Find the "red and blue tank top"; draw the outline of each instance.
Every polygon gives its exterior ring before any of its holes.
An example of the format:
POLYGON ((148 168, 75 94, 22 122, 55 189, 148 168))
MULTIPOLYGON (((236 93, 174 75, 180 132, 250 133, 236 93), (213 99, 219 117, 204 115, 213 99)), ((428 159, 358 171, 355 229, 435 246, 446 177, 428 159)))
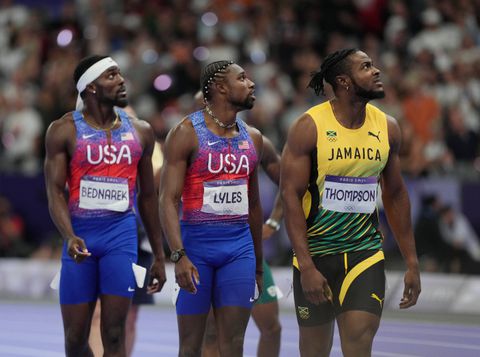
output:
POLYGON ((248 194, 249 186, 249 178, 256 168, 258 157, 252 139, 248 133, 246 124, 242 120, 237 118, 239 133, 236 137, 228 138, 217 136, 208 129, 206 125, 203 111, 197 111, 189 116, 197 136, 199 146, 197 155, 187 170, 184 185, 182 199, 183 209, 182 222, 195 224, 210 223, 247 223, 249 210, 248 194))
POLYGON ((67 181, 70 193, 68 206, 72 217, 106 217, 120 214, 132 210, 134 200, 138 161, 141 157, 143 149, 135 129, 124 111, 116 108, 121 123, 120 127, 111 131, 111 139, 108 143, 106 131, 95 129, 87 124, 81 112, 73 111, 73 118, 76 130, 76 146, 68 168, 67 181))

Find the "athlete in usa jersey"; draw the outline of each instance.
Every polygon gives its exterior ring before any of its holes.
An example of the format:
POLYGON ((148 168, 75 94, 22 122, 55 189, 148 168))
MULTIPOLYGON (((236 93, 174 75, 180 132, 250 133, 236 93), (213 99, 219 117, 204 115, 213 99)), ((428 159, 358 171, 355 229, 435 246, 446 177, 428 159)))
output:
POLYGON ((117 120, 120 126, 111 132, 111 138, 107 138, 104 131, 93 128, 86 122, 80 111, 74 111, 73 116, 76 132, 76 148, 70 161, 69 165, 67 181, 70 193, 68 206, 72 217, 101 217, 112 216, 124 212, 131 212, 134 199, 137 171, 137 166, 143 150, 137 134, 126 113, 122 109, 116 108, 117 120))
POLYGON ((254 145, 247 131, 247 125, 238 118, 237 123, 239 130, 239 135, 232 138, 227 138, 216 135, 207 128, 204 117, 204 110, 193 113, 189 116, 198 139, 198 153, 186 172, 182 201, 183 212, 182 223, 248 223, 248 185, 249 177, 256 167, 258 159, 254 145))
POLYGON ((262 216, 258 190, 257 165, 262 152, 262 136, 257 130, 248 126, 236 116, 239 111, 252 108, 254 100, 254 83, 247 78, 244 69, 230 61, 218 61, 208 65, 202 72, 201 85, 206 103, 205 109, 188 116, 169 133, 165 146, 165 162, 162 176, 160 194, 162 226, 172 252, 171 259, 175 264, 175 276, 180 289, 176 302, 180 345, 179 355, 192 355, 200 351, 208 312, 213 306, 218 328, 222 333, 218 342, 221 355, 242 357, 244 335, 255 296, 255 283, 262 290, 262 244, 261 240, 262 216), (178 208, 181 198, 183 206, 183 219, 179 222, 178 208))
POLYGON ((135 187, 138 183, 138 206, 154 252, 155 260, 150 270, 152 279, 157 279, 157 283, 149 282, 149 292, 159 292, 165 281, 164 258, 159 225, 157 197, 154 186, 151 157, 154 145, 153 131, 147 122, 128 117, 119 107, 127 106, 125 83, 117 64, 108 56, 90 56, 81 61, 75 70, 74 78, 78 92, 77 109, 52 122, 46 134, 45 175, 50 214, 64 240, 60 281, 60 301, 65 334, 65 351, 67 356, 93 356, 88 339, 93 310, 99 296, 102 304, 101 329, 105 355, 125 355, 125 321, 137 280, 132 269, 137 260, 137 236, 135 216, 132 210, 135 187), (67 202, 64 188, 68 189, 69 198, 67 202))

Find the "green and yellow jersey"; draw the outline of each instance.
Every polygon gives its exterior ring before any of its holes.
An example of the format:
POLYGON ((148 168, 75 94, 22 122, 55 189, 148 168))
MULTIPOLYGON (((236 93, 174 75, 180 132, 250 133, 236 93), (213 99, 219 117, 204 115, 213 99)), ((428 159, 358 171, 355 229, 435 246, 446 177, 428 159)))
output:
POLYGON ((379 229, 377 208, 376 204, 380 175, 387 162, 390 148, 386 113, 367 103, 365 123, 359 129, 349 129, 342 126, 336 119, 330 102, 326 102, 311 108, 307 112, 314 120, 317 131, 317 146, 311 157, 311 172, 308 188, 303 198, 302 203, 307 225, 307 235, 309 250, 312 257, 364 250, 381 249, 383 237, 379 229))

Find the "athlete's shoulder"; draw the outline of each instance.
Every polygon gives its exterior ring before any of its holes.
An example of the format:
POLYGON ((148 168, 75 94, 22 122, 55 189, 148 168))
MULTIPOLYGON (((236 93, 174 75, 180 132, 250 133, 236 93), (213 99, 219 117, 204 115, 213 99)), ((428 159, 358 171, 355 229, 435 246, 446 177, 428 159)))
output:
POLYGON ((366 106, 367 111, 376 115, 379 115, 383 117, 387 117, 388 115, 383 110, 379 108, 375 105, 370 103, 367 103, 366 106))
POLYGON ((244 124, 247 131, 252 138, 262 137, 260 130, 255 127, 248 124, 242 121, 244 124))
MULTIPOLYGON (((186 140, 189 140, 189 144, 192 143, 192 139, 197 140, 196 137, 192 121, 190 117, 186 116, 169 131, 167 138, 167 142, 174 140, 178 141, 179 144, 186 140)), ((185 144, 187 143, 182 143, 185 144)))
POLYGON ((330 109, 330 103, 328 100, 323 102, 309 108, 306 112, 307 113, 311 116, 313 117, 318 115, 325 111, 330 109))
POLYGON ((47 130, 47 135, 49 134, 53 134, 58 135, 65 132, 69 132, 70 130, 74 130, 75 128, 73 116, 73 112, 66 112, 62 117, 51 122, 47 130))

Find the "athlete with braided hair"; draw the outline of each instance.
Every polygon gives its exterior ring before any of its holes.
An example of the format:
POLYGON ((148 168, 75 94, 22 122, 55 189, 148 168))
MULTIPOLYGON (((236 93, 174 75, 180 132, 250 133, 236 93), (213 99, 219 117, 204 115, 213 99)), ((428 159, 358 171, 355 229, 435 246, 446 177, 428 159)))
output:
POLYGON ((335 318, 338 325, 343 355, 347 357, 371 357, 372 343, 380 322, 385 289, 384 257, 382 249, 383 236, 379 229, 376 203, 379 183, 387 217, 407 266, 404 279, 405 287, 399 308, 406 308, 415 305, 421 289, 419 271, 411 223, 409 197, 400 173, 399 152, 401 137, 399 126, 394 119, 368 103, 371 99, 382 98, 384 93, 379 71, 365 52, 355 49, 345 49, 327 56, 318 73, 314 74, 309 85, 318 94, 323 93, 324 80, 332 86, 335 97, 326 102, 311 108, 296 120, 290 129, 281 162, 281 187, 287 231, 294 250, 294 298, 300 333, 300 356, 328 356, 332 346, 335 318))
POLYGON ((255 296, 255 283, 262 292, 262 212, 259 199, 257 169, 262 154, 263 142, 259 131, 248 126, 236 116, 239 111, 252 108, 254 103, 254 83, 248 78, 242 67, 230 61, 217 61, 206 66, 201 73, 201 87, 206 103, 205 109, 190 114, 169 132, 165 145, 164 168, 160 185, 161 219, 163 228, 172 253, 170 258, 175 264, 175 276, 180 289, 176 303, 180 347, 179 356, 200 356, 208 311, 213 307, 219 332, 218 341, 221 356, 242 357, 244 336, 255 296), (178 206, 181 198, 183 214, 179 224, 178 206))

